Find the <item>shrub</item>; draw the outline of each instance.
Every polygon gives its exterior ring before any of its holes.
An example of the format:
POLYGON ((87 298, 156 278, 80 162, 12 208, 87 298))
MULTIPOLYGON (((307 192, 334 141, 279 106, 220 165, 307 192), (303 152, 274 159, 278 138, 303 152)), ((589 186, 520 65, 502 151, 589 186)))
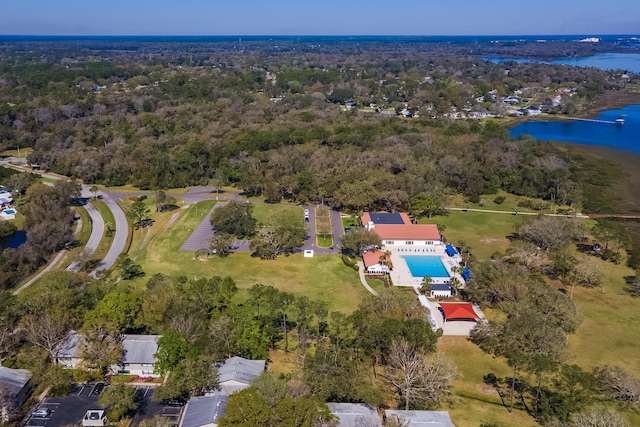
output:
POLYGON ((357 272, 359 272, 359 266, 356 264, 352 266, 353 270, 357 272))
POLYGON ((500 204, 504 203, 505 199, 505 197, 503 196, 498 196, 493 199, 494 203, 499 204, 500 204))
POLYGON ((348 267, 352 267, 351 268, 356 265, 356 261, 351 259, 350 257, 344 254, 342 254, 342 260, 344 264, 348 267))

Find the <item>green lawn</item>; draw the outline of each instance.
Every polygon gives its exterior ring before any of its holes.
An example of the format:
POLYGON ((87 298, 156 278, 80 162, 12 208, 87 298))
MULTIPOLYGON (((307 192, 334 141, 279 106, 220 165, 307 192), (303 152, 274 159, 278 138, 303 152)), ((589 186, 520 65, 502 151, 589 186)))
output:
POLYGON ((252 216, 257 220, 258 224, 263 224, 267 222, 276 212, 283 210, 294 210, 298 212, 302 221, 304 213, 303 208, 294 205, 288 206, 284 206, 275 204, 271 204, 253 203, 253 211, 252 216))
POLYGON ((332 236, 330 235, 317 235, 317 243, 318 247, 327 248, 331 247, 333 244, 332 236))
MULTIPOLYGON (((281 290, 307 296, 313 300, 323 300, 328 302, 331 310, 350 312, 356 309, 358 305, 367 292, 360 284, 358 273, 345 266, 339 256, 317 256, 313 258, 305 258, 300 254, 279 257, 275 260, 265 261, 252 257, 247 253, 232 254, 222 259, 212 256, 205 259, 196 259, 193 251, 181 251, 180 247, 202 219, 201 212, 207 212, 215 203, 209 200, 198 203, 198 217, 192 205, 164 230, 153 235, 142 250, 136 262, 140 263, 147 276, 131 282, 136 286, 143 286, 152 274, 160 273, 172 276, 184 275, 191 278, 215 276, 232 276, 240 289, 247 289, 257 283, 273 286, 281 290)), ((255 214, 268 215, 267 211, 283 208, 271 205, 256 205, 255 214)), ((301 209, 293 207, 284 209, 301 209)), ((241 291, 241 296, 247 295, 241 291)))
POLYGON ((461 195, 454 196, 450 199, 448 204, 450 207, 480 209, 513 212, 516 207, 521 212, 544 213, 561 213, 561 209, 568 210, 572 209, 567 206, 558 206, 548 201, 510 194, 504 191, 500 190, 496 194, 484 195, 480 195, 480 203, 470 203, 461 195), (502 203, 495 203, 498 196, 504 199, 502 203), (529 202, 530 206, 518 206, 522 203, 526 203, 529 202), (532 205, 539 209, 531 208, 532 205))
POLYGON ((484 374, 493 373, 499 377, 508 376, 512 371, 502 359, 495 358, 483 352, 465 337, 441 337, 438 342, 438 350, 444 352, 454 363, 458 369, 459 377, 454 383, 454 408, 448 408, 453 423, 458 427, 477 427, 484 423, 493 423, 499 426, 510 426, 531 427, 539 425, 524 411, 518 409, 511 413, 503 406, 499 397, 491 388, 487 388, 483 383, 484 374))
POLYGON ((437 216, 430 219, 421 218, 420 223, 442 224, 446 226, 444 234, 448 241, 456 245, 459 240, 464 240, 471 246, 476 257, 481 260, 489 258, 491 254, 497 251, 505 252, 509 244, 507 237, 514 232, 514 226, 522 221, 523 217, 509 214, 504 214, 473 212, 449 211, 447 216, 437 216))
POLYGON ((633 270, 621 265, 617 265, 592 258, 602 266, 605 278, 604 285, 600 288, 591 289, 576 287, 574 293, 574 301, 583 316, 583 320, 576 333, 570 336, 570 346, 573 360, 587 370, 597 365, 609 364, 620 366, 635 376, 640 378, 640 363, 638 363, 638 354, 640 350, 640 298, 632 298, 625 290, 624 276, 633 275, 633 270))

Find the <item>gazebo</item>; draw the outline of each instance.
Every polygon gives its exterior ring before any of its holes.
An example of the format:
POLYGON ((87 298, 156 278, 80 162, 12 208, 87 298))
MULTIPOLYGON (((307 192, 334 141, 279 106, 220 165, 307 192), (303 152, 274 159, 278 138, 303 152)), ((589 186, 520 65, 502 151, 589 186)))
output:
POLYGON ((475 321, 480 318, 474 309, 472 303, 466 303, 454 302, 448 303, 441 302, 439 305, 444 318, 445 322, 454 320, 469 321, 475 321))

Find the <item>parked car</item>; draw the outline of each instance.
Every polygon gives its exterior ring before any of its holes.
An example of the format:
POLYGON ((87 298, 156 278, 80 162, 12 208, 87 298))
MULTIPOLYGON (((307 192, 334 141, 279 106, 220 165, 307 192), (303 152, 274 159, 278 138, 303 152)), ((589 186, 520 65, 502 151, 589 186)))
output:
POLYGON ((183 400, 179 399, 167 399, 162 402, 164 406, 177 407, 181 407, 185 405, 185 403, 183 400))
POLYGON ((94 387, 91 393, 93 396, 99 396, 105 387, 105 384, 103 383, 97 383, 94 387))
POLYGON ((45 418, 49 417, 51 413, 50 409, 48 408, 41 407, 36 409, 31 412, 31 417, 45 418))

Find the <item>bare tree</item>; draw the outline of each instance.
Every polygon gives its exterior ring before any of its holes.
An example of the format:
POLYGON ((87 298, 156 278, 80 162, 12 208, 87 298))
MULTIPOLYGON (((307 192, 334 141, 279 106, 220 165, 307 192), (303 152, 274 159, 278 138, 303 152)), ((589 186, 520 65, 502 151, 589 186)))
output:
POLYGON ((607 409, 599 407, 591 407, 586 410, 576 414, 573 418, 573 423, 575 427, 627 427, 630 425, 625 418, 615 411, 611 409, 607 409))
POLYGON ((640 408, 640 380, 632 376, 619 367, 606 365, 594 368, 594 374, 598 382, 599 387, 605 396, 611 400, 623 402, 636 409, 640 408))
POLYGON ((70 329, 70 325, 67 317, 63 316, 59 317, 55 316, 46 311, 38 314, 30 314, 23 317, 21 321, 21 325, 25 333, 26 339, 33 345, 46 351, 51 361, 55 361, 55 352, 56 348, 64 339, 70 329))
POLYGON ((389 351, 386 377, 399 394, 404 404, 405 410, 409 409, 413 402, 427 400, 438 401, 450 391, 451 382, 457 375, 455 367, 441 354, 436 354, 428 357, 402 338, 393 341, 389 351))

